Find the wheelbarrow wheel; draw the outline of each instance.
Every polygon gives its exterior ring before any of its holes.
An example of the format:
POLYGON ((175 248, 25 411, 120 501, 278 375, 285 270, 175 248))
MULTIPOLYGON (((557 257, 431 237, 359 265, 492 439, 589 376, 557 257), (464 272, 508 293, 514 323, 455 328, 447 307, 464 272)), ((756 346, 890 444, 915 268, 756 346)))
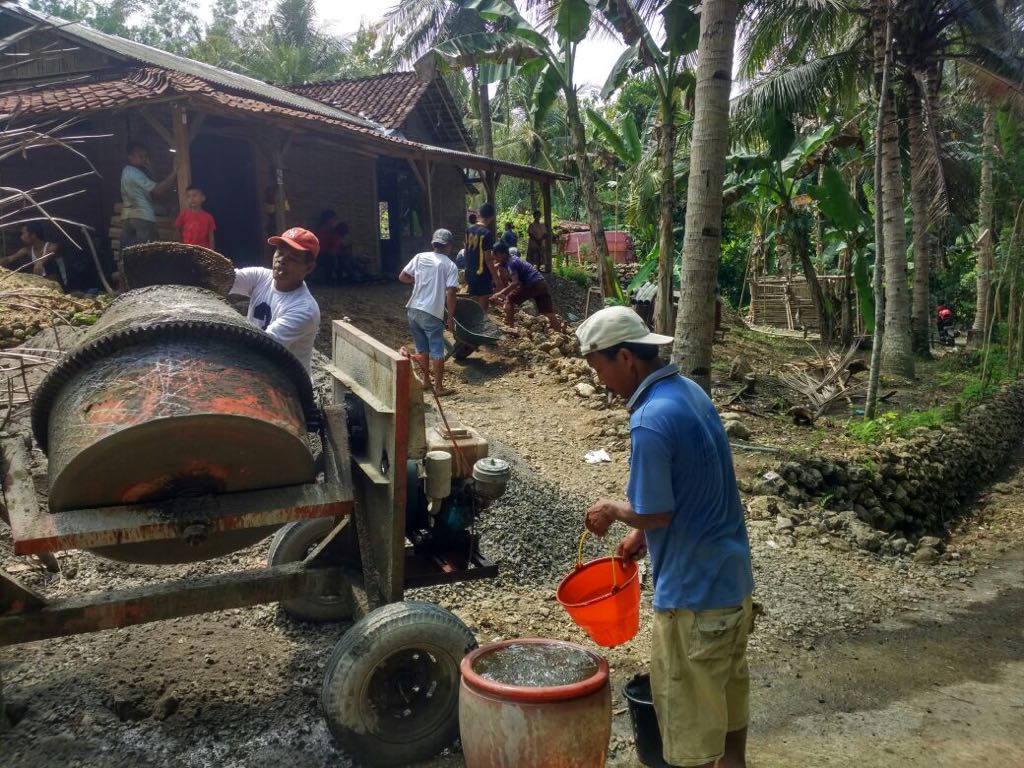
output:
POLYGON ((467 358, 476 350, 476 346, 468 343, 459 341, 455 344, 452 351, 452 356, 457 360, 461 361, 467 358))
POLYGON ((467 652, 478 646, 472 632, 453 614, 429 603, 401 602, 383 606, 366 615, 342 636, 327 664, 321 702, 327 725, 343 750, 361 762, 373 766, 401 766, 426 760, 454 742, 458 735, 459 664, 467 652))
MULTIPOLYGON (((313 520, 291 523, 281 528, 272 539, 268 555, 268 565, 275 566, 301 561, 330 533, 337 521, 333 518, 321 518, 313 520)), ((354 612, 350 595, 308 595, 281 601, 280 607, 293 618, 302 621, 325 623, 349 620, 354 612)), ((354 527, 349 525, 339 536, 353 535, 354 527)))

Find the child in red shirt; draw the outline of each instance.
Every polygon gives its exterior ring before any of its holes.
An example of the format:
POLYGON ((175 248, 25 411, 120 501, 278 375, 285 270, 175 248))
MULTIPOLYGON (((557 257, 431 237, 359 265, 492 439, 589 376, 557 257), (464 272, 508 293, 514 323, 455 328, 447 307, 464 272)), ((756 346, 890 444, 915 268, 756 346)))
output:
POLYGON ((216 229, 215 221, 211 214, 201 208, 206 198, 201 188, 193 185, 188 187, 186 195, 189 209, 182 210, 177 217, 175 225, 179 232, 181 243, 200 246, 214 250, 214 233, 216 229))

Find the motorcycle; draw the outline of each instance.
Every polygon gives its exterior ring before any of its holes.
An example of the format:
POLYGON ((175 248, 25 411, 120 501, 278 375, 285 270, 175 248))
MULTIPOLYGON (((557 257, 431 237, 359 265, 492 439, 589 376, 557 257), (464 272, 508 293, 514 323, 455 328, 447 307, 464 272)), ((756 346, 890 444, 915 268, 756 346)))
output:
POLYGON ((960 331, 955 328, 952 323, 940 325, 938 329, 938 341, 940 345, 952 347, 956 345, 956 338, 960 336, 960 331))

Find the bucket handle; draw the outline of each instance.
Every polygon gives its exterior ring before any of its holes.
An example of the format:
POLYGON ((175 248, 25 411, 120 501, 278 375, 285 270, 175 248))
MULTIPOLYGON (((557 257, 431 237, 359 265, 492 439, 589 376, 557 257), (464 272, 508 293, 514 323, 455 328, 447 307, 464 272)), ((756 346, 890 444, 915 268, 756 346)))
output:
MULTIPOLYGON (((589 530, 585 528, 578 540, 577 551, 577 555, 575 567, 577 570, 583 566, 583 549, 585 541, 589 534, 589 530)), ((621 558, 613 553, 611 556, 612 580, 612 593, 618 591, 617 576, 617 572, 615 560, 621 558)))

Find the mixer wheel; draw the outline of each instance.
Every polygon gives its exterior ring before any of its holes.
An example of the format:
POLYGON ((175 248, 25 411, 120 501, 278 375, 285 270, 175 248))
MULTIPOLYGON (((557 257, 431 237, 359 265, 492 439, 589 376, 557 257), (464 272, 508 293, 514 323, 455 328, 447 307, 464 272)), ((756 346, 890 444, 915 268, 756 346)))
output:
MULTIPOLYGON (((292 523, 281 528, 272 539, 268 555, 268 565, 277 566, 304 560, 307 556, 334 527, 337 521, 333 518, 322 518, 292 523)), ((353 613, 351 594, 345 595, 308 595, 281 601, 280 606, 296 620, 323 623, 349 620, 353 613)), ((338 536, 354 533, 347 529, 338 536)))
POLYGON ((478 645, 472 632, 453 614, 429 603, 403 602, 385 605, 367 614, 342 637, 329 660, 320 700, 327 724, 342 749, 367 766, 401 766, 426 760, 448 746, 458 737, 458 706, 461 659, 478 645))

